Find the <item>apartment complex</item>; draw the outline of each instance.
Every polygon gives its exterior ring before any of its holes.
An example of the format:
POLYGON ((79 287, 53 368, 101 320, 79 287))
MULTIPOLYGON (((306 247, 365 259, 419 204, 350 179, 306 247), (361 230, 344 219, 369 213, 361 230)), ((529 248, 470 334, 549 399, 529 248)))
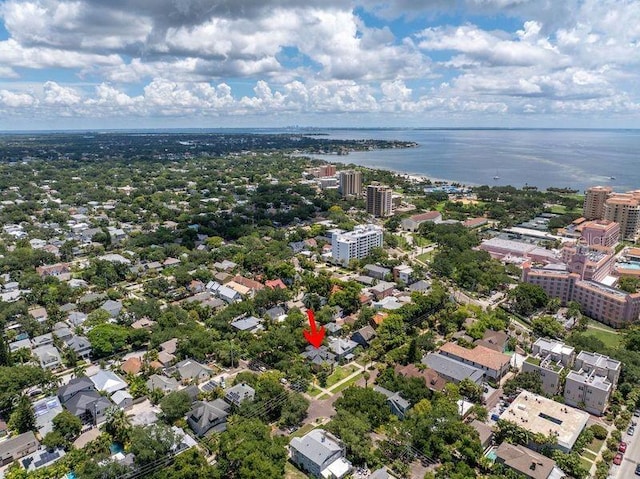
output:
POLYGON ((604 206, 608 196, 612 193, 612 189, 610 187, 596 186, 588 189, 585 194, 585 198, 583 208, 583 216, 588 220, 600 219, 604 218, 604 206))
POLYGON ((620 225, 614 221, 602 220, 584 222, 581 226, 581 234, 582 242, 590 246, 596 246, 615 247, 619 240, 620 234, 620 225))
POLYGON ((579 407, 595 415, 603 415, 611 394, 617 383, 621 367, 621 363, 601 354, 582 351, 577 357, 574 366, 574 370, 567 374, 564 395, 566 404, 579 407))
POLYGON ((565 269, 553 268, 534 268, 528 263, 524 264, 521 281, 540 286, 550 297, 559 298, 563 305, 573 300, 580 304, 583 313, 592 318, 614 327, 619 328, 637 320, 640 315, 640 293, 630 294, 612 287, 601 284, 594 281, 581 280, 579 274, 573 273, 565 269))
POLYGON ((567 270, 571 273, 575 273, 579 275, 581 280, 603 281, 613 271, 615 263, 615 252, 611 247, 593 245, 589 247, 581 245, 576 245, 572 246, 566 246, 561 250, 563 262, 567 265, 567 270))
POLYGON ((636 241, 640 235, 640 190, 631 191, 626 193, 615 193, 608 187, 597 186, 588 189, 586 192, 583 211, 584 217, 589 220, 605 220, 618 223, 620 226, 620 236, 623 240, 636 241))
POLYGON ((483 371, 485 376, 499 382, 509 370, 510 362, 510 357, 504 354, 480 345, 476 346, 471 350, 450 342, 444 344, 440 349, 439 354, 456 360, 463 363, 474 367, 483 371))
POLYGON ((620 224, 620 235, 624 240, 633 241, 637 240, 640 235, 640 190, 624 193, 625 194, 615 193, 609 196, 605 203, 604 219, 616 222, 620 224))
POLYGON ((561 386, 561 375, 565 368, 570 368, 574 362, 575 356, 575 349, 559 341, 545 338, 540 338, 533 344, 532 353, 524 362, 522 368, 522 372, 534 372, 539 375, 542 381, 542 389, 545 394, 551 396, 558 394, 561 386))
POLYGON ((391 188, 385 185, 374 184, 367 186, 366 197, 366 212, 377 217, 382 217, 391 216, 393 209, 392 198, 393 192, 391 188))
POLYGON ((354 231, 332 235, 332 256, 333 262, 338 263, 347 267, 352 259, 361 259, 367 256, 373 247, 382 247, 383 243, 383 229, 379 226, 371 224, 356 226, 354 231))
POLYGON ((331 164, 327 164, 329 165, 323 165, 318 168, 318 176, 321 177, 325 177, 334 176, 336 173, 336 169, 335 165, 331 164))
POLYGON ((352 197, 359 197, 362 193, 362 173, 357 170, 347 170, 339 172, 339 190, 343 198, 352 197))

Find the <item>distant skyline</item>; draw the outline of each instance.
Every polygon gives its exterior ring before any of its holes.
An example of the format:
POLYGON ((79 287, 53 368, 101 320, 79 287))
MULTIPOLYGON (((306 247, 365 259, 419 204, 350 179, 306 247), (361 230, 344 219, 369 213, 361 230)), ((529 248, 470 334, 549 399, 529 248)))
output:
POLYGON ((0 130, 281 127, 295 125, 314 127, 427 127, 640 128, 640 2, 633 0, 322 0, 0 0, 0 130))

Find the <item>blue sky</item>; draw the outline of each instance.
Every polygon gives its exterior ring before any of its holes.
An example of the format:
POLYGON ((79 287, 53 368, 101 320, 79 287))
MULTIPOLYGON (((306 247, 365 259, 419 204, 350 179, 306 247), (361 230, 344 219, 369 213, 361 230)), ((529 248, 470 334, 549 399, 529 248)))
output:
POLYGON ((290 125, 358 127, 410 126, 619 127, 640 128, 640 2, 633 0, 263 0, 0 0, 0 129, 286 126, 290 125))

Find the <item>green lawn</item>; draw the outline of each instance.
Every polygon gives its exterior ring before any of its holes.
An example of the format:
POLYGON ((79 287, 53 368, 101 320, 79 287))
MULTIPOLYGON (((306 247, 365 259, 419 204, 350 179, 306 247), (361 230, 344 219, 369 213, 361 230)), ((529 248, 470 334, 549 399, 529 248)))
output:
POLYGON ((417 234, 412 234, 414 243, 417 247, 426 247, 431 245, 433 243, 428 239, 423 237, 417 234))
POLYGON ((593 461, 596 459, 597 455, 591 451, 585 449, 582 454, 583 457, 592 461, 593 461))
POLYGON ((610 331, 605 331, 594 329, 589 329, 581 334, 584 336, 592 337, 601 341, 609 348, 616 349, 619 347, 622 340, 622 336, 619 333, 610 331))
POLYGON ((327 379, 327 389, 339 382, 341 380, 347 377, 352 373, 359 369, 352 365, 348 366, 341 366, 337 367, 331 375, 327 379))
POLYGON ((314 397, 321 393, 321 390, 317 388, 314 386, 310 385, 307 391, 307 392, 310 396, 314 397))
POLYGON ((435 254, 436 250, 434 250, 418 255, 417 258, 418 260, 424 263, 430 262, 435 254))
POLYGON ((293 464, 287 461, 286 465, 285 466, 285 479, 308 479, 308 476, 302 472, 297 469, 293 464))
POLYGON ((582 466, 588 471, 590 470, 593 464, 593 463, 584 458, 585 457, 580 456, 579 459, 582 466))
POLYGON ((588 445, 585 448, 597 454, 601 449, 605 441, 606 440, 602 440, 596 439, 594 438, 592 442, 588 445))
POLYGON ((362 371, 359 374, 347 381, 343 383, 339 386, 331 390, 331 392, 335 394, 340 392, 352 385, 360 379, 362 375, 362 371))
POLYGON ((588 326, 594 326, 598 328, 613 332, 617 332, 617 330, 609 326, 599 322, 592 319, 588 319, 588 326))
POLYGON ((300 437, 306 434, 310 431, 314 429, 316 426, 312 424, 305 424, 297 430, 292 434, 291 433, 291 437, 300 437))

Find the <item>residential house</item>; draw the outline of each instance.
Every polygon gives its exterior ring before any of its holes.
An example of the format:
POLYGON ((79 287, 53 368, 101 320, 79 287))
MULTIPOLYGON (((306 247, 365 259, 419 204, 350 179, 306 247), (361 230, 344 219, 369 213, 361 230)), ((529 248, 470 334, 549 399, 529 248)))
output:
POLYGON ((87 316, 84 312, 74 311, 69 314, 67 318, 70 324, 74 327, 78 327, 82 325, 86 320, 87 316))
POLYGON ((369 479, 397 479, 389 470, 386 466, 372 472, 370 476, 369 474, 369 479))
POLYGON ((169 257, 170 258, 166 258, 163 263, 162 262, 163 267, 170 267, 175 266, 181 263, 182 262, 178 259, 169 257))
POLYGON ((10 343, 9 344, 9 348, 12 353, 17 351, 20 349, 26 349, 31 350, 31 342, 29 338, 28 337, 26 338, 17 340, 10 343))
POLYGON ((220 270, 218 271, 223 271, 227 272, 237 267, 237 264, 231 261, 225 259, 225 260, 213 264, 214 268, 220 270))
POLYGON ((338 324, 335 322, 331 322, 329 323, 328 323, 323 326, 325 331, 328 336, 335 336, 339 335, 342 329, 342 325, 338 324))
POLYGON ((248 293, 251 297, 257 292, 265 288, 265 286, 261 283, 257 281, 244 277, 240 275, 236 275, 232 281, 243 286, 249 290, 248 293))
POLYGON ((71 349, 75 351, 76 355, 80 358, 85 359, 89 358, 92 352, 91 344, 87 338, 83 336, 73 336, 65 342, 66 346, 71 349))
POLYGON ((340 361, 343 360, 349 360, 353 359, 353 354, 358 344, 352 340, 332 337, 328 342, 328 347, 335 355, 336 360, 340 361))
POLYGON ((440 354, 457 360, 461 362, 478 368, 484 371, 486 376, 499 382, 508 371, 510 366, 510 357, 504 354, 482 346, 476 346, 471 350, 450 342, 441 346, 440 350, 440 354))
POLYGON ((444 378, 439 375, 435 370, 428 368, 421 369, 412 364, 406 366, 396 365, 394 369, 396 374, 406 377, 413 377, 422 378, 425 382, 427 388, 433 391, 440 392, 443 390, 447 382, 444 378))
POLYGON ((93 383, 98 391, 106 392, 108 394, 112 394, 116 392, 127 388, 127 383, 114 372, 107 370, 99 370, 98 372, 89 378, 93 383))
POLYGON ((500 331, 486 330, 484 334, 482 339, 479 339, 474 342, 475 345, 480 345, 501 353, 503 353, 506 349, 509 336, 506 332, 500 331))
POLYGON ((43 307, 35 307, 29 309, 29 315, 35 320, 40 323, 45 323, 48 318, 48 314, 45 308, 43 307))
POLYGON ((40 468, 48 466, 53 464, 66 455, 65 451, 61 448, 49 449, 43 447, 31 454, 22 458, 20 462, 27 472, 33 472, 40 468))
POLYGON ((255 334, 265 329, 262 325, 262 319, 252 316, 240 318, 233 321, 230 325, 239 331, 243 331, 248 332, 255 334))
POLYGON ((53 342, 53 337, 52 333, 48 333, 46 334, 40 335, 35 337, 31 339, 31 344, 32 348, 36 348, 38 347, 52 345, 54 341, 53 342))
POLYGON ((555 461, 549 458, 522 446, 510 444, 505 441, 496 449, 496 463, 501 464, 529 479, 561 479, 567 476, 557 467, 555 461))
POLYGON ((401 228, 405 231, 409 231, 413 232, 418 231, 421 224, 425 222, 429 222, 438 223, 442 221, 442 216, 440 212, 436 211, 430 211, 428 212, 414 215, 401 221, 401 228))
POLYGON ((174 366, 183 382, 189 382, 193 381, 198 383, 212 376, 213 372, 211 369, 203 365, 192 359, 185 359, 174 366))
POLYGON ((393 268, 393 275, 394 281, 400 281, 406 285, 410 285, 413 281, 414 269, 407 265, 400 265, 393 268))
POLYGON ((148 329, 155 325, 157 323, 156 322, 146 317, 144 317, 132 323, 131 326, 134 329, 148 329))
POLYGON ((202 437, 211 432, 223 432, 226 428, 226 420, 232 406, 220 398, 210 402, 197 401, 193 406, 192 410, 187 415, 187 422, 191 428, 198 437, 202 437))
POLYGON ((131 357, 126 360, 120 365, 120 370, 126 374, 136 375, 141 371, 142 367, 142 361, 140 357, 131 357))
POLYGON ((480 442, 484 450, 490 445, 493 438, 494 432, 492 427, 484 422, 475 419, 468 424, 472 427, 478 432, 480 442))
POLYGON ((108 300, 100 307, 104 310, 107 311, 112 318, 118 317, 123 307, 122 303, 120 301, 108 300))
POLYGON ((373 389, 377 392, 383 394, 387 399, 387 403, 394 415, 401 419, 403 419, 411 406, 409 402, 400 396, 399 392, 393 392, 386 389, 380 386, 375 385, 373 389))
POLYGON ((306 359, 312 363, 312 365, 315 369, 319 369, 326 365, 331 365, 335 364, 336 360, 335 354, 329 351, 326 346, 320 346, 318 349, 311 345, 306 347, 306 351, 300 354, 306 359))
POLYGON ((76 378, 71 379, 67 384, 63 386, 58 389, 57 397, 63 405, 72 397, 79 392, 86 391, 95 390, 94 384, 87 376, 81 376, 76 378))
POLYGON ((232 288, 228 286, 231 282, 226 285, 222 285, 218 288, 216 292, 219 298, 229 304, 237 302, 242 299, 242 295, 238 292, 232 288))
POLYGON ((170 392, 177 391, 179 387, 179 383, 175 378, 163 376, 163 375, 154 374, 149 377, 146 383, 148 389, 151 391, 158 389, 162 391, 166 394, 170 392))
POLYGON ((39 446, 39 443, 32 431, 29 431, 1 442, 0 443, 0 467, 10 464, 10 463, 36 451, 39 446))
POLYGON ((255 394, 255 390, 250 386, 244 383, 240 383, 242 384, 237 384, 232 387, 227 389, 224 397, 229 403, 239 406, 243 402, 247 400, 253 401, 255 394))
POLYGON ((49 432, 53 431, 53 426, 52 422, 53 418, 63 411, 62 405, 56 396, 51 396, 35 401, 32 405, 36 421, 36 427, 41 437, 43 437, 49 432))
POLYGON ((70 279, 70 264, 66 263, 56 263, 58 264, 40 266, 36 268, 36 273, 42 278, 48 277, 50 276, 55 277, 62 281, 70 279))
POLYGON ((572 346, 567 345, 560 341, 544 338, 538 338, 532 346, 532 354, 524 360, 522 367, 522 372, 534 372, 541 378, 542 384, 542 391, 547 395, 552 396, 558 394, 562 383, 561 378, 565 368, 570 368, 574 361, 575 357, 575 350, 572 346))
POLYGON ((391 270, 387 268, 372 264, 368 264, 363 267, 366 275, 379 280, 383 280, 391 274, 391 270))
POLYGON ((50 345, 42 346, 35 348, 31 351, 32 355, 37 357, 41 367, 44 369, 54 369, 60 367, 62 364, 62 360, 60 354, 56 348, 51 343, 50 345))
POLYGON ((116 406, 121 409, 125 410, 130 408, 133 404, 133 397, 128 391, 124 390, 117 390, 111 397, 111 399, 116 406))
POLYGON ((453 358, 437 353, 429 353, 422 358, 422 363, 426 365, 437 373, 442 378, 449 382, 458 383, 465 379, 469 379, 474 383, 478 385, 484 383, 484 373, 480 368, 467 364, 461 362, 453 358))
POLYGON ((64 342, 68 340, 73 337, 73 331, 69 328, 67 324, 63 322, 59 322, 54 325, 53 331, 53 335, 60 340, 64 342))
POLYGON ((105 418, 106 411, 113 406, 112 402, 107 398, 99 393, 94 389, 79 391, 69 399, 63 403, 64 407, 70 412, 84 421, 90 421, 96 424, 102 422, 105 418))
POLYGON ((265 281, 265 287, 272 289, 287 289, 286 285, 284 283, 281 279, 276 279, 274 280, 269 280, 265 281))
POLYGON ((286 317, 286 313, 283 307, 281 306, 274 306, 266 311, 265 314, 267 317, 273 321, 277 321, 279 322, 283 321, 286 317))
POLYGON ((302 437, 292 439, 289 446, 290 459, 300 469, 315 478, 330 478, 341 479, 351 472, 353 466, 346 459, 346 449, 340 440, 328 432, 322 429, 314 429, 302 437))
POLYGON ((371 342, 377 335, 376 331, 369 325, 368 325, 361 328, 351 335, 351 340, 365 348, 370 346, 371 342))
POLYGON ((384 281, 380 281, 380 282, 368 290, 374 295, 375 299, 379 301, 393 294, 393 291, 396 286, 395 283, 388 282, 384 281))

